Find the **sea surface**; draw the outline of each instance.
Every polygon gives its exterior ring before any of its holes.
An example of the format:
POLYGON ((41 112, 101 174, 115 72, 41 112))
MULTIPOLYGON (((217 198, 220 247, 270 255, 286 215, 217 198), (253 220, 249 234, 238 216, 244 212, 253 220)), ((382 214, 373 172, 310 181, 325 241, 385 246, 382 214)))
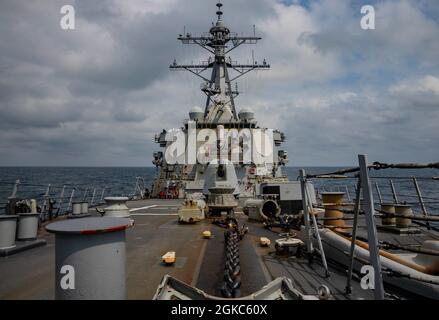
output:
MULTIPOLYGON (((81 200, 85 198, 90 202, 94 193, 94 203, 100 202, 104 188, 104 196, 131 196, 136 194, 136 178, 142 178, 146 187, 150 188, 156 172, 156 168, 146 167, 141 168, 129 167, 72 167, 0 167, 0 207, 4 206, 12 193, 15 181, 19 178, 20 182, 17 194, 18 198, 35 198, 42 201, 50 183, 49 195, 56 200, 61 200, 61 193, 64 187, 63 205, 67 204, 72 194, 74 188, 73 201, 81 200)), ((393 181, 398 201, 413 204, 415 211, 421 213, 417 194, 412 177, 416 177, 429 214, 439 214, 439 180, 430 179, 439 176, 439 170, 430 169, 410 170, 389 169, 370 172, 374 188, 374 198, 377 203, 379 198, 375 185, 377 182, 383 202, 394 202, 389 179, 393 181)), ((338 191, 349 192, 349 198, 354 198, 355 193, 356 179, 314 179, 313 182, 318 192, 331 191, 338 191)), ((332 172, 342 168, 326 167, 304 168, 308 174, 319 174, 332 172)), ((287 166, 284 170, 291 180, 296 180, 299 174, 299 168, 287 166)))

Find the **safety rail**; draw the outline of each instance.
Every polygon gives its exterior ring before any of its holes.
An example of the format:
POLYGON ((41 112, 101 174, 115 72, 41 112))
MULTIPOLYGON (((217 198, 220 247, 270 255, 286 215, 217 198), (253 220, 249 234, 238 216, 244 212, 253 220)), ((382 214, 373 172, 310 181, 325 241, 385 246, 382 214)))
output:
MULTIPOLYGON (((42 222, 64 215, 71 213, 73 208, 73 203, 78 202, 87 202, 90 208, 101 206, 104 202, 105 196, 113 193, 116 187, 108 186, 101 186, 97 187, 84 185, 76 185, 66 184, 60 185, 27 183, 17 179, 15 182, 0 181, 0 186, 10 188, 10 194, 5 201, 0 202, 0 214, 5 214, 8 210, 8 206, 24 200, 36 199, 38 206, 38 211, 42 222)), ((118 194, 118 195, 127 197, 132 200, 141 199, 147 197, 147 192, 143 178, 137 176, 133 192, 126 194, 118 194)))
MULTIPOLYGON (((303 169, 299 178, 302 181, 310 180, 316 184, 317 196, 321 205, 320 208, 324 208, 322 196, 323 192, 334 192, 343 193, 349 204, 355 208, 353 210, 343 209, 336 209, 345 213, 353 214, 353 217, 320 218, 316 221, 337 220, 353 220, 353 224, 346 227, 352 228, 351 240, 351 248, 348 254, 350 259, 346 288, 346 293, 351 293, 351 282, 355 257, 355 248, 357 241, 358 217, 363 214, 366 220, 368 249, 370 253, 370 261, 375 271, 375 288, 374 293, 376 299, 383 299, 387 295, 384 291, 382 275, 385 268, 381 268, 380 255, 380 248, 387 248, 420 252, 437 256, 439 252, 427 252, 428 250, 418 250, 387 242, 379 241, 375 219, 376 217, 411 219, 418 226, 439 231, 434 224, 439 222, 438 208, 439 198, 435 197, 439 188, 437 184, 437 176, 388 176, 370 175, 374 171, 389 169, 439 169, 439 163, 421 164, 413 163, 391 164, 376 162, 368 166, 366 155, 359 155, 359 167, 333 171, 328 173, 310 174, 305 175, 303 169), (410 215, 390 214, 375 207, 382 204, 405 205, 412 205, 418 212, 412 210, 410 215), (319 183, 319 179, 331 180, 334 184, 330 187, 319 183), (421 189, 420 183, 429 188, 421 189), (346 179, 350 183, 345 183, 346 179)), ((310 243, 310 215, 314 220, 314 214, 308 212, 307 204, 304 200, 305 225, 306 237, 310 243)), ((343 227, 334 226, 333 231, 343 229, 343 227)), ((313 230, 318 230, 316 225, 313 230)))
MULTIPOLYGON (((439 181, 430 177, 421 177, 417 176, 403 177, 394 176, 390 177, 371 176, 370 178, 373 184, 373 193, 376 205, 380 205, 384 203, 403 204, 412 205, 415 211, 420 212, 424 215, 439 215, 439 197, 435 197, 435 190, 439 190, 439 181)), ((348 202, 351 202, 355 197, 356 187, 355 182, 358 177, 344 177, 343 180, 350 180, 352 183, 340 183, 340 178, 334 181, 334 185, 330 186, 318 183, 316 180, 334 180, 326 176, 319 175, 313 178, 307 178, 316 183, 316 193, 319 200, 321 200, 321 195, 326 192, 343 192, 348 202)))

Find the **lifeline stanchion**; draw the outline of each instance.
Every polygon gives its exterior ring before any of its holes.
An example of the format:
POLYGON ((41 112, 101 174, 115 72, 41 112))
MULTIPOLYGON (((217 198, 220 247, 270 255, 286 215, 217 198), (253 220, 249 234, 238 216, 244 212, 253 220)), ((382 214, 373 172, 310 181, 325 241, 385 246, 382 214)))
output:
POLYGON ((350 251, 350 260, 347 279, 347 282, 345 290, 346 294, 351 294, 352 292, 351 282, 353 273, 354 262, 355 258, 355 250, 357 233, 358 219, 359 214, 360 210, 361 194, 361 178, 358 178, 358 181, 356 191, 356 195, 354 211, 354 221, 352 229, 352 235, 350 251))
POLYGON ((309 209, 307 205, 306 192, 306 187, 305 180, 306 176, 305 171, 304 169, 300 170, 301 191, 302 197, 302 204, 304 215, 306 239, 307 252, 311 258, 313 250, 313 249, 311 237, 311 225, 310 220, 309 209))
MULTIPOLYGON (((413 178, 413 182, 415 187, 421 209, 424 216, 428 216, 428 212, 425 205, 423 198, 418 182, 416 178, 413 178)), ((427 227, 430 231, 431 228, 429 222, 427 222, 427 227)))
POLYGON ((304 190, 306 194, 301 196, 305 198, 306 202, 306 206, 310 209, 307 210, 311 211, 311 220, 313 224, 316 238, 317 238, 317 242, 319 247, 320 255, 321 256, 323 265, 325 269, 325 277, 330 277, 329 269, 328 266, 320 234, 318 225, 316 219, 311 198, 309 193, 307 187, 306 188, 306 180, 302 181, 301 181, 305 186, 304 190))
POLYGON ((375 212, 374 205, 371 182, 369 176, 366 155, 359 155, 358 157, 359 161, 361 188, 363 192, 364 202, 364 208, 366 219, 367 230, 369 246, 369 258, 374 270, 375 289, 374 290, 375 300, 384 300, 384 292, 382 275, 381 270, 381 264, 377 234, 376 226, 374 218, 375 212))

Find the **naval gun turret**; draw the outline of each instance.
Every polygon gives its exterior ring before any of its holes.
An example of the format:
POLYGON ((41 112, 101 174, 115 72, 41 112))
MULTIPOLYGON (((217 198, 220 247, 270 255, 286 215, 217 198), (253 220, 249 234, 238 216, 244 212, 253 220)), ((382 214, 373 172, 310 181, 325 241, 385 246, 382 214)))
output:
POLYGON ((224 213, 232 216, 234 209, 239 205, 235 198, 239 195, 239 191, 237 190, 238 180, 236 176, 235 168, 233 164, 229 162, 230 163, 217 163, 209 164, 206 171, 206 175, 203 193, 204 193, 207 199, 207 205, 209 209, 209 214, 212 215, 218 216, 224 213))

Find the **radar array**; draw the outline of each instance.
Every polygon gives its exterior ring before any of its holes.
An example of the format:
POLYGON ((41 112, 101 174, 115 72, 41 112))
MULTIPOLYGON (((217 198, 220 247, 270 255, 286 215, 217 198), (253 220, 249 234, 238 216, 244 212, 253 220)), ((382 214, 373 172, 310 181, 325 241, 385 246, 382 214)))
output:
POLYGON ((225 104, 230 104, 235 121, 238 117, 235 106, 235 99, 239 94, 237 83, 235 81, 246 74, 254 70, 266 70, 271 68, 264 58, 262 65, 253 60, 251 64, 241 64, 234 62, 228 54, 235 49, 244 44, 255 44, 263 38, 256 36, 255 27, 253 36, 240 36, 236 33, 231 32, 222 20, 223 14, 222 9, 223 5, 220 1, 216 5, 218 9, 216 13, 218 17, 217 22, 213 24, 209 32, 199 36, 194 36, 189 33, 179 35, 178 39, 184 44, 194 44, 199 46, 211 53, 214 57, 209 57, 208 61, 200 64, 177 64, 176 59, 170 67, 173 70, 186 70, 201 78, 204 82, 201 86, 201 90, 206 94, 207 98, 204 117, 206 117, 210 106, 215 103, 214 98, 219 97, 225 97, 225 104), (209 80, 204 74, 207 70, 211 70, 211 75, 209 80), (231 78, 228 70, 236 71, 236 75, 231 78))

